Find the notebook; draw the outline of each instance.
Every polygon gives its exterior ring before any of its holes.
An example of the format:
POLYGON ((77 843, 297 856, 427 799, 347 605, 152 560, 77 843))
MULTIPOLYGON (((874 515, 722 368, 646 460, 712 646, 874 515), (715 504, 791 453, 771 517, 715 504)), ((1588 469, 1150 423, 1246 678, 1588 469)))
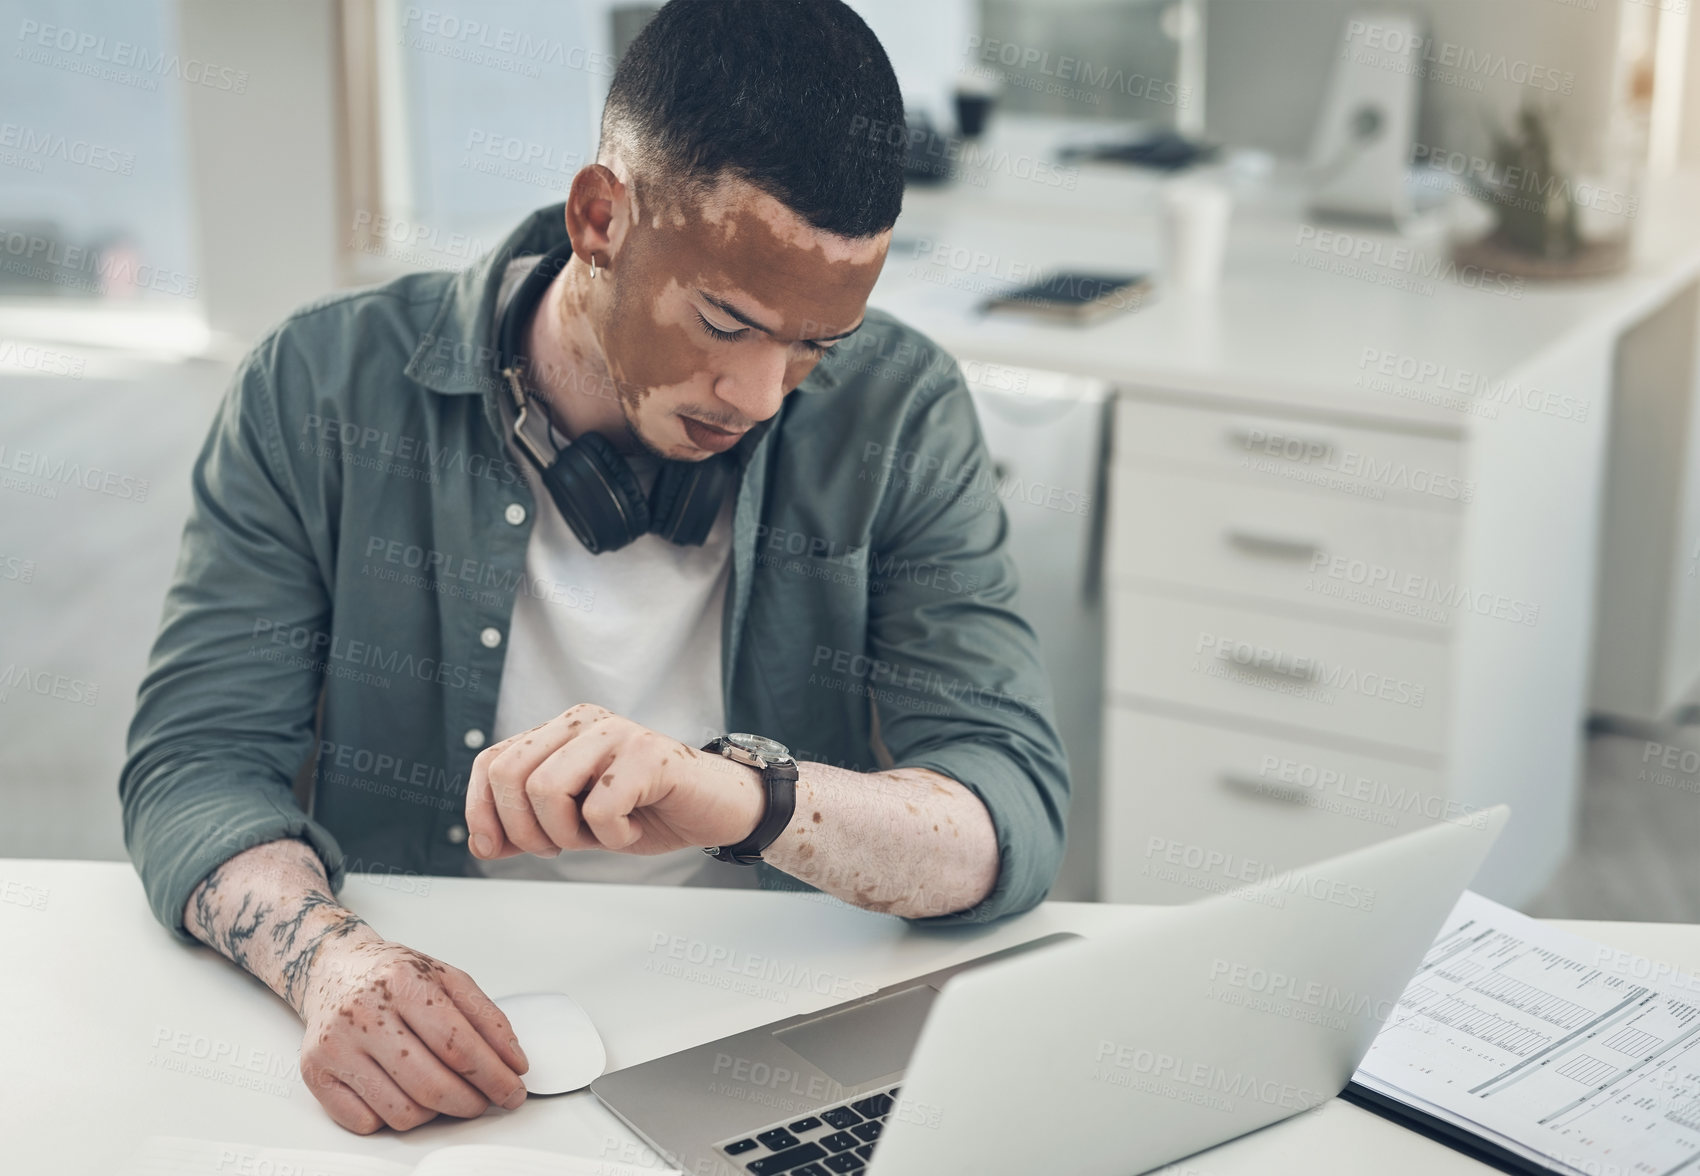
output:
MULTIPOLYGON (((1563 932, 1467 891, 1455 908, 1342 1096, 1511 1173, 1632 1173, 1642 1176, 1700 1172, 1700 981, 1688 973, 1563 932)), ((1319 1002, 1348 1000, 1349 994, 1322 994, 1319 1002)))
POLYGON ((676 1169, 666 1167, 645 1148, 643 1158, 653 1162, 642 1165, 528 1149, 490 1145, 465 1145, 440 1148, 413 1164, 341 1152, 268 1147, 175 1136, 155 1136, 146 1140, 120 1170, 120 1176, 367 1176, 680 1176, 676 1169))
POLYGON ((1140 309, 1152 291, 1149 277, 1142 273, 1095 273, 1063 271, 1048 276, 1039 281, 1000 293, 983 301, 980 308, 985 313, 1013 313, 1081 324, 1091 323, 1114 313, 1140 309))

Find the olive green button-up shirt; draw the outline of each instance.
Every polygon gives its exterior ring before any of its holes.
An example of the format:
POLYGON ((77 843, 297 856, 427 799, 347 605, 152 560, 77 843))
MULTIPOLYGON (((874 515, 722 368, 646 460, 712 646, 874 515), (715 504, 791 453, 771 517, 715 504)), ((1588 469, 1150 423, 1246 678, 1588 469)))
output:
MULTIPOLYGON (((347 869, 403 875, 472 873, 462 810, 471 763, 493 726, 509 619, 516 592, 570 596, 575 586, 534 583, 524 571, 529 528, 539 509, 501 431, 499 366, 491 325, 504 264, 563 242, 561 205, 532 214, 494 251, 459 273, 429 272, 319 300, 296 311, 243 358, 192 472, 192 508, 137 707, 119 783, 127 845, 159 921, 180 935, 188 895, 221 862, 252 845, 291 836, 313 845, 339 887, 347 869), (305 810, 291 785, 311 764, 312 792, 305 810)), ((994 891, 973 909, 916 922, 982 921, 1026 910, 1043 899, 1059 867, 1070 784, 1034 634, 1018 613, 1005 518, 970 397, 956 364, 927 338, 872 309, 858 332, 835 347, 773 417, 741 441, 722 647, 726 729, 756 732, 789 744, 798 758, 869 772, 896 765, 933 768, 979 795, 995 825, 1001 865, 994 891)), ((797 879, 759 864, 765 888, 798 888, 797 879)))

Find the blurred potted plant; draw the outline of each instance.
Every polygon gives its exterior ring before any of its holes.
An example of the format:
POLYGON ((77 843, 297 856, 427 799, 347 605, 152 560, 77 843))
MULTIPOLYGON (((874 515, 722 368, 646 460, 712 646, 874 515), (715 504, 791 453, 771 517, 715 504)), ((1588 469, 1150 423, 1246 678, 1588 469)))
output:
POLYGON ((1496 183, 1493 187, 1477 179, 1475 186, 1497 208, 1496 234, 1507 248, 1555 261, 1573 258, 1582 246, 1570 181, 1558 172, 1550 133, 1542 113, 1527 104, 1518 112, 1516 135, 1491 129, 1496 183))
POLYGON ((1492 140, 1491 165, 1485 177, 1473 171, 1466 179, 1473 194, 1494 209, 1495 225, 1489 234, 1457 247, 1459 260, 1517 275, 1554 278, 1599 275, 1623 268, 1629 256, 1627 234, 1592 239, 1585 231, 1577 192, 1599 193, 1599 186, 1587 184, 1560 168, 1549 114, 1526 102, 1517 114, 1512 132, 1489 127, 1492 140))

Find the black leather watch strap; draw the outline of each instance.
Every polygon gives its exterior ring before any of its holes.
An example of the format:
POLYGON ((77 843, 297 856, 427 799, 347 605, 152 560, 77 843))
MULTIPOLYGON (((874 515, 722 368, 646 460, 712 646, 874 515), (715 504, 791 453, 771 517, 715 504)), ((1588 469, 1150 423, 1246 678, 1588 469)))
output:
MULTIPOLYGON (((735 845, 704 848, 704 852, 719 861, 742 865, 754 865, 762 860, 761 853, 776 840, 789 824, 795 812, 795 788, 798 772, 795 761, 780 764, 770 764, 761 770, 767 802, 763 819, 748 837, 735 845)), ((718 738, 704 745, 701 750, 722 755, 722 740, 718 738)))

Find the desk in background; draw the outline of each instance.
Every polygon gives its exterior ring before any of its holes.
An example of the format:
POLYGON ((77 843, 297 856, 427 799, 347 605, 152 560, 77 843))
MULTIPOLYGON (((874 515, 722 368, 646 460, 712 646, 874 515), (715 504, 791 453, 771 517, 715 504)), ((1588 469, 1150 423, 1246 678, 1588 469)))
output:
MULTIPOLYGON (((1700 675, 1700 599, 1681 557, 1700 527, 1700 477, 1683 478, 1689 445, 1700 250, 1700 173, 1650 182, 1638 220, 1634 267, 1612 279, 1546 285, 1449 272, 1441 231, 1405 238, 1307 221, 1299 188, 1285 172, 1239 191, 1221 290, 1205 300, 1158 293, 1143 309, 1082 329, 974 313, 989 290, 1045 269, 1157 270, 1160 176, 1098 165, 1059 170, 1053 150, 1067 123, 1003 118, 954 187, 910 191, 874 301, 921 329, 962 360, 971 382, 1097 380, 1116 394, 1106 492, 1102 732, 1070 734, 1082 772, 1059 896, 1145 902, 1186 902, 1233 880, 1184 865, 1194 847, 1229 855, 1237 872, 1285 868, 1501 801, 1517 814, 1477 883, 1483 894, 1516 907, 1540 892, 1572 843, 1593 657, 1597 709, 1658 714, 1700 675), (1662 441, 1628 447, 1608 476, 1608 437, 1662 441), (1604 573, 1601 633, 1595 650, 1596 575, 1604 573), (1370 566, 1388 568, 1398 586, 1364 583, 1370 566), (1601 537, 1602 502, 1611 502, 1616 525, 1601 537)), ((1092 493, 1091 453, 1069 491, 1092 493)), ((1054 677, 1080 672, 1053 657, 1054 677)))

